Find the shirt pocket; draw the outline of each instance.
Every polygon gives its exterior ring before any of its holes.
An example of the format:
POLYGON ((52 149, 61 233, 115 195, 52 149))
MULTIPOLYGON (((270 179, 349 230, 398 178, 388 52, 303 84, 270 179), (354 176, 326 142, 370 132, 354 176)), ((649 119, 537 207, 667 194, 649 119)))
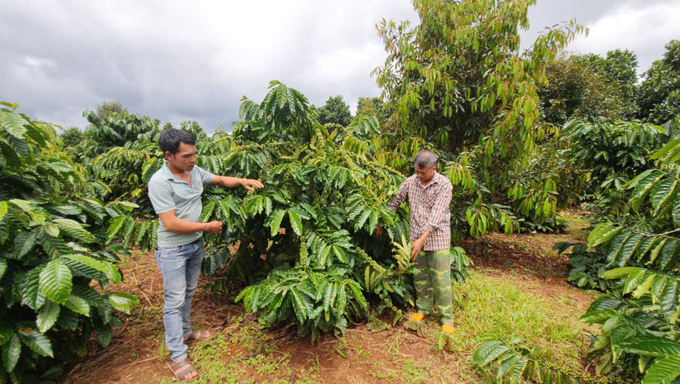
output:
POLYGON ((433 188, 425 192, 425 206, 427 207, 428 211, 431 211, 436 203, 436 202, 438 195, 438 191, 433 188))

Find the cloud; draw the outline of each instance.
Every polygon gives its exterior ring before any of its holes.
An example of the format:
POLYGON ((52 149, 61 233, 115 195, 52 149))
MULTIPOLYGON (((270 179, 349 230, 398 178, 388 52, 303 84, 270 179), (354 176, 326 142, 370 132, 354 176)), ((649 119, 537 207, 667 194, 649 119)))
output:
POLYGON ((239 101, 244 94, 258 102, 266 93, 269 80, 278 79, 306 94, 311 102, 321 106, 330 95, 342 94, 351 105, 361 96, 374 96, 380 93, 369 73, 372 69, 383 62, 385 53, 373 25, 383 17, 399 19, 413 18, 415 14, 409 1, 380 0, 369 3, 357 0, 330 3, 307 0, 228 2, 212 1, 119 1, 113 2, 24 0, 20 2, 0 1, 3 11, 0 20, 0 99, 21 103, 21 112, 66 126, 87 124, 80 114, 86 107, 93 108, 105 100, 118 100, 130 111, 173 122, 176 126, 184 119, 197 120, 208 132, 220 125, 227 126, 238 117, 239 101))
MULTIPOLYGON (((209 133, 238 119, 239 101, 244 94, 255 101, 263 100, 270 79, 278 79, 302 92, 317 106, 322 106, 330 95, 342 95, 353 110, 360 96, 378 96, 380 91, 369 73, 387 57, 374 25, 382 19, 410 20, 414 25, 418 20, 410 0, 349 0, 338 2, 303 0, 269 1, 261 0, 239 1, 141 1, 121 0, 108 2, 79 0, 0 0, 0 100, 21 103, 20 111, 37 118, 67 126, 86 126, 82 111, 86 108, 92 109, 106 100, 118 100, 130 111, 178 125, 182 120, 197 120, 209 133)), ((640 57, 641 65, 659 58, 670 33, 679 34, 671 20, 678 19, 678 6, 671 1, 661 1, 567 0, 560 2, 541 0, 530 11, 532 29, 525 34, 531 36, 542 27, 575 17, 592 29, 590 38, 577 40, 572 47, 581 51, 602 53, 620 47, 634 49, 640 57)))
POLYGON ((643 5, 638 2, 625 3, 598 19, 588 26, 590 30, 589 36, 579 38, 568 48, 584 53, 588 52, 606 55, 607 51, 619 48, 631 50, 637 54, 640 64, 639 71, 643 72, 649 68, 654 60, 661 59, 665 50, 664 46, 672 39, 680 39, 680 3, 674 2, 661 2, 657 4, 647 4, 643 5))

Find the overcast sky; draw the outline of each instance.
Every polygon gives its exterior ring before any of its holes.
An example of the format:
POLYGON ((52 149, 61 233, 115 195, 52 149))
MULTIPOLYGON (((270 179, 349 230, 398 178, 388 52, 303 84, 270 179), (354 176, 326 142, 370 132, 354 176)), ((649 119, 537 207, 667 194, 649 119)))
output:
MULTIPOLYGON (((239 101, 244 94, 259 103, 266 93, 269 80, 278 79, 302 92, 318 107, 331 95, 343 94, 353 113, 359 96, 378 96, 380 92, 369 72, 383 63, 386 55, 374 25, 383 18, 418 22, 410 0, 360 0, 328 1, 313 0, 187 1, 74 1, 0 0, 0 100, 19 103, 20 111, 32 117, 56 123, 64 127, 87 125, 82 113, 85 108, 94 109, 105 100, 118 100, 131 112, 150 116, 178 126, 183 120, 196 120, 210 133, 223 124, 227 129, 238 116, 239 101)), ((591 29, 589 38, 579 38, 568 48, 573 51, 603 54, 612 49, 627 48, 637 52, 641 73, 663 54, 665 43, 680 36, 680 2, 668 0, 538 0, 538 5, 530 9, 531 29, 523 34, 523 46, 528 46, 542 28, 573 18, 591 29)))

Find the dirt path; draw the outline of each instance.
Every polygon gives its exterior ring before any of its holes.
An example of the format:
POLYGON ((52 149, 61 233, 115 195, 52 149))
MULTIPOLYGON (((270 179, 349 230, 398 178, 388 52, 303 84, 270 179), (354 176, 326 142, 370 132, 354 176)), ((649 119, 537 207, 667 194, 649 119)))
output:
MULTIPOLYGON (((428 323, 423 338, 396 326, 373 334, 364 323, 349 329, 344 337, 327 336, 315 342, 281 331, 261 330, 255 316, 245 316, 241 305, 233 305, 228 297, 199 289, 196 294, 192 320, 196 325, 220 331, 214 338, 190 346, 190 352, 201 373, 201 383, 277 382, 376 383, 388 382, 467 383, 485 381, 469 364, 470 354, 476 344, 473 339, 490 330, 498 333, 511 332, 531 338, 546 357, 585 369, 581 362, 586 349, 582 325, 576 320, 591 302, 593 297, 566 284, 567 265, 565 260, 549 250, 555 242, 583 240, 585 221, 575 216, 569 216, 571 227, 566 233, 558 235, 527 234, 507 236, 495 234, 485 237, 483 246, 468 241, 462 244, 475 263, 470 281, 454 289, 459 306, 456 316, 458 321, 454 352, 437 351, 435 347, 437 324, 428 323)), ((113 289, 133 293, 143 302, 131 315, 123 317, 124 327, 114 330, 113 340, 108 348, 96 348, 69 373, 63 383, 169 383, 174 381, 165 362, 167 354, 163 347, 162 303, 162 282, 152 254, 136 253, 123 268, 126 280, 113 289)))

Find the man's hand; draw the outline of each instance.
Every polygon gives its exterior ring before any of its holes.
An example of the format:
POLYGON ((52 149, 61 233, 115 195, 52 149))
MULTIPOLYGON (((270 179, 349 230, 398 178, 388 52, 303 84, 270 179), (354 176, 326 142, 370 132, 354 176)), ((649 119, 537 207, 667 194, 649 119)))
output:
POLYGON ((206 231, 208 231, 215 234, 218 234, 221 230, 223 226, 223 223, 219 221, 213 221, 206 223, 206 231))
POLYGON ((375 230, 375 235, 379 237, 380 236, 381 236, 383 232, 383 228, 381 227, 380 223, 377 223, 377 226, 375 230))
POLYGON ((260 181, 252 179, 241 179, 241 185, 246 189, 249 191, 254 191, 253 187, 258 188, 264 188, 264 186, 260 181))
POLYGON ((421 239, 416 240, 412 245, 412 251, 411 260, 414 261, 423 247, 425 240, 421 238, 421 239))

